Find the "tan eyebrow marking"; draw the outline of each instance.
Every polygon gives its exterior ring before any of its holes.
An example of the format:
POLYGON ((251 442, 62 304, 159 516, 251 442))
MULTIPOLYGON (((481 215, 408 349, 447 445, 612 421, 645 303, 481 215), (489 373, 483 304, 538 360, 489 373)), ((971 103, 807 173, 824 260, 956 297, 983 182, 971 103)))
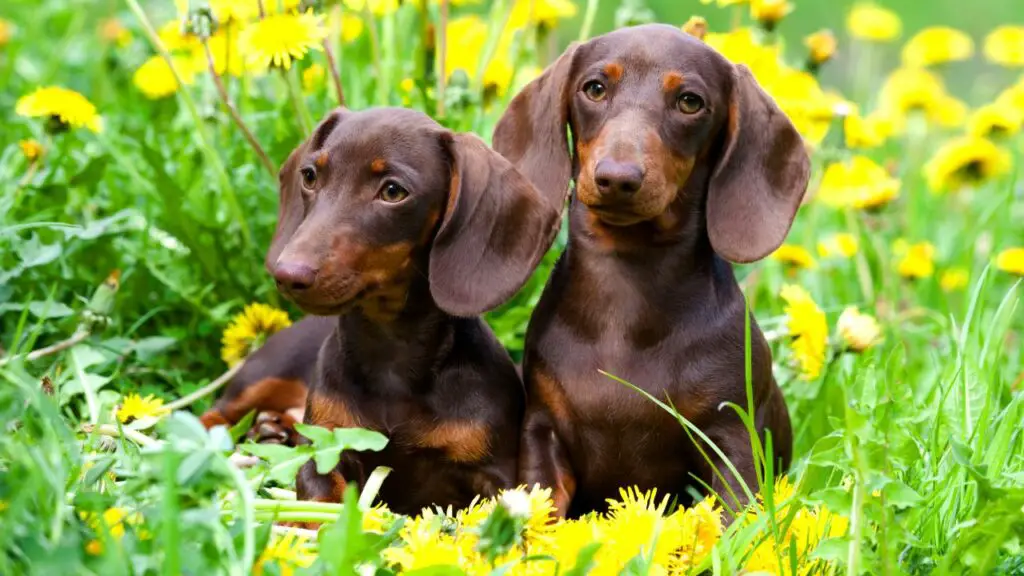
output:
POLYGON ((616 62, 611 62, 604 66, 603 71, 611 82, 616 83, 620 81, 624 71, 622 65, 616 62))
POLYGON ((684 82, 684 77, 681 73, 675 72, 668 72, 663 77, 663 89, 666 93, 671 92, 679 88, 684 82))
POLYGON ((322 152, 317 158, 315 162, 316 167, 321 168, 325 167, 328 162, 328 155, 326 152, 322 152))
POLYGON ((385 160, 381 158, 376 158, 371 162, 370 167, 372 173, 378 174, 383 173, 386 169, 387 165, 385 160))

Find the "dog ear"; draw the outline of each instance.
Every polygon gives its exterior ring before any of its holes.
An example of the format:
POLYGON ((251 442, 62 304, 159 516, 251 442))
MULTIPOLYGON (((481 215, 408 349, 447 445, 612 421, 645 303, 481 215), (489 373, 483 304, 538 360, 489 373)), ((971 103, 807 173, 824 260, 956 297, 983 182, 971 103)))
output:
POLYGON ((564 208, 570 190, 569 183, 572 176, 572 163, 567 130, 569 123, 569 99, 571 92, 568 82, 579 43, 572 43, 565 52, 538 77, 532 81, 515 96, 495 127, 492 140, 492 147, 530 179, 546 198, 561 212, 564 208))
POLYGON ((558 229, 560 214, 523 175, 506 160, 474 135, 445 133, 441 137, 452 159, 450 187, 446 211, 431 248, 429 266, 429 278, 432 297, 442 309, 456 316, 475 316, 494 308, 511 298, 526 282, 551 244, 558 229))
POLYGON ((301 192, 300 161, 310 153, 322 148, 327 138, 348 111, 343 108, 337 108, 328 115, 317 127, 309 138, 293 150, 279 172, 279 214, 276 229, 265 259, 265 267, 272 274, 280 255, 305 218, 305 210, 301 192))
POLYGON ((729 115, 723 150, 710 180, 707 202, 707 226, 711 245, 718 254, 733 262, 744 263, 759 260, 774 251, 785 239, 807 187, 810 161, 802 139, 790 121, 771 98, 763 91, 745 66, 735 65, 729 108, 729 115))

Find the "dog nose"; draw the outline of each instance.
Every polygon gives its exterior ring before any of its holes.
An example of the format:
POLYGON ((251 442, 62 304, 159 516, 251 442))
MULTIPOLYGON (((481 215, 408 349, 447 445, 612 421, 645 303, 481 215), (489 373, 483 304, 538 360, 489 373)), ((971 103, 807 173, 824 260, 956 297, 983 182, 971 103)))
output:
POLYGON ((644 177, 644 171, 641 166, 633 163, 623 163, 608 159, 598 161, 595 171, 595 182, 600 192, 605 193, 612 193, 620 195, 631 195, 640 190, 644 177))
POLYGON ((306 264, 293 262, 277 263, 274 273, 274 277, 278 285, 293 291, 299 291, 307 289, 311 287, 316 279, 317 271, 306 264))

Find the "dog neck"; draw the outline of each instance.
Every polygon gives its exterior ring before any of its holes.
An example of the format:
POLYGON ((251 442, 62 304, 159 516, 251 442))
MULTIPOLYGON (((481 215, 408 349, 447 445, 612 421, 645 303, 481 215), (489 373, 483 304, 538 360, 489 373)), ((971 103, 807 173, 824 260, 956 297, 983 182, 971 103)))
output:
POLYGON ((423 276, 417 274, 409 283, 399 308, 391 314, 370 313, 367 306, 358 306, 339 316, 336 333, 337 351, 346 371, 357 373, 362 381, 380 391, 380 386, 389 381, 399 388, 412 389, 429 385, 429 377, 451 349, 456 319, 439 308, 430 294, 429 284, 423 276), (412 382, 418 376, 423 382, 412 382))
POLYGON ((661 216, 632 226, 618 227, 603 223, 585 205, 574 199, 570 207, 569 244, 565 258, 569 271, 567 282, 580 289, 597 290, 612 301, 634 302, 645 301, 655 305, 663 304, 666 310, 678 309, 680 302, 716 302, 739 295, 739 288, 729 263, 719 257, 712 248, 708 237, 704 210, 708 173, 694 173, 661 216))

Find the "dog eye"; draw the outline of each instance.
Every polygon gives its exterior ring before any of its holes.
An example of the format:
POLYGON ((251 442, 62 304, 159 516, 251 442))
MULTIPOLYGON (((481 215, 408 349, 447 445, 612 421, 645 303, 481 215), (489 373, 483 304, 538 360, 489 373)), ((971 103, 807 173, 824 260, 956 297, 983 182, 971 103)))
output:
POLYGON ((687 92, 682 94, 681 94, 677 100, 677 108, 682 112, 686 114, 693 114, 703 109, 704 103, 702 99, 694 93, 687 92))
POLYGON ((384 202, 393 203, 399 202, 405 199, 410 194, 403 187, 393 182, 387 182, 380 191, 379 196, 384 202))
POLYGON ((302 168, 301 168, 300 172, 302 179, 304 187, 308 188, 312 188, 316 183, 317 175, 315 168, 311 166, 307 166, 302 168))
POLYGON ((594 80, 584 83, 582 90, 589 99, 593 101, 598 102, 604 99, 606 95, 606 87, 600 81, 594 80))

